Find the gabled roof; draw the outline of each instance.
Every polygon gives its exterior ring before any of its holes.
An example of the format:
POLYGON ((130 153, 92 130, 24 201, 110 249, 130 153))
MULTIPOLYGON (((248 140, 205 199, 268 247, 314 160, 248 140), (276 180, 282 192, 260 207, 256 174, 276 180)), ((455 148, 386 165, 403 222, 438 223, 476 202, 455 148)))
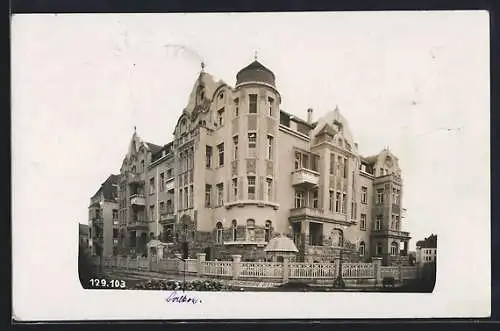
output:
POLYGON ((162 150, 163 148, 162 146, 151 143, 150 142, 146 142, 146 144, 150 150, 152 154, 154 154, 162 150))
POLYGON ((326 122, 322 129, 320 129, 316 135, 317 136, 322 135, 320 134, 325 134, 325 133, 333 137, 333 135, 334 137, 337 133, 333 127, 332 127, 327 123, 326 122))
POLYGON ((423 240, 419 241, 416 243, 416 247, 423 248, 437 248, 437 235, 432 234, 432 235, 428 237, 423 240))
POLYGON ((102 193, 103 195, 104 200, 110 201, 111 200, 116 200, 117 196, 117 187, 119 180, 120 176, 112 174, 101 184, 101 186, 93 196, 93 198, 102 193))

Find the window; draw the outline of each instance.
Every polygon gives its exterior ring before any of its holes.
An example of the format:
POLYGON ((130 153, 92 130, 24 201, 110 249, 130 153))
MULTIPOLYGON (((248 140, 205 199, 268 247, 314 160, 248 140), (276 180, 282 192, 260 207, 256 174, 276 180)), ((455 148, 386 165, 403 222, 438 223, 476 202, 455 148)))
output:
POLYGON ((163 201, 162 202, 161 201, 159 205, 160 209, 160 213, 161 211, 163 213, 165 209, 164 210, 165 206, 165 205, 163 201))
POLYGON ((394 204, 399 205, 400 203, 400 191, 398 188, 396 191, 395 200, 394 204))
POLYGON ((395 203, 396 190, 394 187, 392 190, 392 201, 395 205, 395 203))
POLYGON ((363 240, 361 243, 360 241, 359 248, 359 254, 360 256, 364 256, 365 254, 365 244, 363 240))
POLYGON ((314 209, 318 209, 319 207, 319 194, 318 190, 314 190, 313 193, 313 207, 314 209))
POLYGON ((183 208, 183 189, 179 189, 179 210, 182 210, 183 208))
POLYGON ((173 177, 173 169, 168 169, 167 172, 167 179, 169 179, 173 177))
POLYGON ((273 158, 273 144, 274 138, 272 136, 268 135, 267 138, 267 158, 268 160, 272 160, 273 158))
POLYGON ((257 95, 255 94, 250 94, 249 97, 249 113, 257 113, 257 95))
POLYGON ((218 124, 221 128, 224 124, 224 108, 221 108, 217 113, 217 118, 218 124))
POLYGON ((342 197, 342 213, 345 214, 346 214, 347 210, 347 198, 346 194, 343 194, 342 197))
POLYGON ((233 242, 237 240, 237 222, 238 221, 234 220, 232 222, 232 240, 233 242))
POLYGON ((190 185, 189 190, 189 206, 187 207, 192 208, 194 207, 194 186, 192 185, 190 185))
POLYGON ((145 160, 141 160, 141 170, 139 171, 144 172, 145 170, 145 160))
POLYGON ((224 189, 223 187, 223 183, 220 183, 216 185, 217 191, 217 206, 222 206, 224 202, 223 199, 223 193, 224 189))
POLYGON ((155 213, 155 207, 154 205, 150 205, 150 220, 152 221, 156 220, 155 213))
POLYGON ((367 202, 367 187, 362 187, 361 190, 361 203, 366 204, 367 202))
POLYGON ((161 173, 160 176, 160 192, 163 192, 164 190, 164 183, 165 185, 164 179, 165 181, 164 173, 161 173))
POLYGON ((392 242, 391 245, 391 256, 396 256, 398 253, 398 244, 396 242, 392 242))
POLYGON ((360 230, 366 230, 366 214, 361 214, 360 217, 360 230))
POLYGON ((212 147, 210 146, 206 146, 206 166, 207 168, 211 168, 212 158, 212 147))
POLYGON ((167 200, 166 207, 167 208, 166 211, 167 214, 173 214, 173 211, 172 200, 168 199, 170 200, 167 200))
POLYGON ((340 212, 341 204, 341 193, 337 192, 336 191, 335 198, 336 196, 335 203, 335 212, 339 213, 340 212))
POLYGON ((237 178, 233 178, 232 180, 233 196, 233 201, 239 200, 238 199, 238 180, 237 178))
POLYGON ((340 156, 338 156, 337 159, 337 163, 336 176, 340 176, 341 167, 342 169, 343 167, 343 158, 340 156))
POLYGON ((318 171, 319 157, 315 155, 312 155, 311 162, 312 162, 311 166, 311 170, 316 171, 318 171))
POLYGON ((248 221, 247 219, 247 241, 255 241, 255 222, 253 219, 249 219, 248 221))
POLYGON ((304 154, 302 156, 302 168, 304 169, 308 169, 309 167, 308 168, 309 163, 309 159, 308 155, 304 154))
POLYGON ((233 160, 237 160, 238 158, 238 137, 237 135, 233 137, 233 160))
POLYGON ((253 158, 256 157, 256 153, 257 137, 257 133, 253 132, 249 133, 248 134, 248 152, 249 157, 253 158))
POLYGON ((273 115, 273 110, 274 100, 272 98, 268 98, 268 115, 272 117, 273 115))
POLYGON ((383 204, 384 202, 384 189, 377 189, 376 198, 376 204, 383 204))
POLYGON ((335 173, 335 156, 334 154, 330 154, 330 167, 329 171, 330 175, 334 175, 335 173))
POLYGON ((395 215, 392 215, 391 220, 391 224, 390 228, 391 230, 396 228, 395 215))
POLYGON ((400 229, 400 221, 399 216, 396 216, 396 230, 399 231, 400 229))
POLYGON ((224 143, 222 143, 217 146, 218 151, 219 165, 220 166, 224 166, 224 143))
POLYGON ((301 168, 301 164, 302 154, 299 152, 295 152, 295 162, 294 169, 297 170, 301 168))
POLYGON ((216 227, 216 242, 217 244, 221 244, 223 241, 223 227, 221 222, 217 222, 216 227))
POLYGON ((235 117, 238 117, 239 115, 239 98, 235 98, 237 99, 234 99, 235 108, 234 113, 235 117))
POLYGON ((184 189, 184 209, 187 209, 188 208, 189 200, 189 194, 188 189, 186 186, 184 189))
POLYGON ((300 191, 296 191, 295 194, 295 208, 301 208, 305 207, 304 204, 304 192, 300 191))
POLYGON ((334 202, 335 198, 334 197, 334 193, 333 191, 329 191, 329 211, 333 212, 334 208, 334 202))
POLYGON ((254 200, 255 198, 255 184, 256 186, 255 180, 255 176, 249 176, 247 177, 248 187, 248 199, 250 200, 254 200))
POLYGON ((273 180, 271 178, 266 178, 266 201, 271 201, 274 199, 272 198, 273 180))
POLYGON ((154 177, 150 179, 150 183, 149 187, 150 187, 149 193, 152 194, 156 193, 155 192, 155 179, 154 177))
POLYGON ((375 230, 378 231, 382 229, 382 222, 383 216, 381 215, 377 215, 376 218, 375 226, 375 230))
POLYGON ((353 201, 351 204, 351 219, 355 220, 357 217, 357 203, 353 201))
POLYGON ((272 228, 272 222, 269 220, 268 219, 265 223, 265 241, 268 242, 271 238, 272 232, 271 234, 272 228))
POLYGON ((383 248, 381 243, 377 243, 376 246, 376 255, 378 256, 382 255, 382 250, 383 252, 382 248, 383 248))
POLYGON ((344 159, 343 166, 343 177, 346 178, 347 178, 348 174, 348 159, 344 159))
POLYGON ((117 209, 113 209, 112 211, 112 215, 113 219, 114 220, 118 219, 118 211, 117 209))

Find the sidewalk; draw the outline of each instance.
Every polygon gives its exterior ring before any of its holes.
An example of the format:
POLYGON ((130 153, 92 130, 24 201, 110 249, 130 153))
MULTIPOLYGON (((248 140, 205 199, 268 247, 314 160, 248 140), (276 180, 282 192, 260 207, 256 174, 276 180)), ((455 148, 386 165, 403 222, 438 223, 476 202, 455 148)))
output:
POLYGON ((221 279, 205 277, 201 277, 190 275, 185 276, 177 274, 170 274, 147 271, 126 270, 120 269, 113 269, 105 268, 104 272, 110 276, 118 279, 119 277, 134 280, 148 280, 152 279, 159 280, 170 280, 183 281, 184 279, 187 281, 193 281, 215 280, 219 281, 225 285, 234 287, 247 288, 249 289, 254 288, 274 288, 282 284, 281 283, 273 282, 253 281, 241 280, 221 279))

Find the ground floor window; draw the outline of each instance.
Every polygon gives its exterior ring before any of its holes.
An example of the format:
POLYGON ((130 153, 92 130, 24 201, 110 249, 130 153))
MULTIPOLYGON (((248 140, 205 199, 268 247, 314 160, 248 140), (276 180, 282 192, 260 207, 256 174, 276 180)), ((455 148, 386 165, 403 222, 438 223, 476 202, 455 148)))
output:
POLYGON ((223 241, 223 227, 221 222, 218 222, 216 226, 216 242, 217 244, 221 244, 223 241))
POLYGON ((394 241, 391 245, 391 256, 393 256, 397 255, 398 251, 398 244, 395 242, 394 241))
POLYGON ((362 241, 359 245, 359 252, 360 256, 364 256, 365 254, 365 243, 362 241))

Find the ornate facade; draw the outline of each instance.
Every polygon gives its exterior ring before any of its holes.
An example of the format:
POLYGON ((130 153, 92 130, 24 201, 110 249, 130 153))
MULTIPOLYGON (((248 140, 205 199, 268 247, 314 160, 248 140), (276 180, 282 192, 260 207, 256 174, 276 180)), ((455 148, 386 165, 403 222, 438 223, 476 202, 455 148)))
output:
POLYGON ((337 107, 313 122, 313 109, 308 109, 305 121, 280 109, 281 96, 276 85, 275 75, 257 60, 238 72, 234 88, 214 78, 202 69, 175 128, 173 141, 165 145, 157 145, 143 141, 135 131, 121 168, 118 195, 120 226, 119 245, 122 252, 134 251, 145 254, 146 242, 156 237, 169 244, 169 253, 178 252, 182 241, 188 240, 191 253, 205 251, 209 259, 222 259, 232 254, 242 254, 244 260, 257 260, 265 258, 263 248, 276 234, 285 233, 293 238, 299 250, 299 259, 310 261, 328 261, 337 258, 342 247, 345 258, 360 260, 376 256, 382 256, 385 264, 405 260, 410 234, 401 230, 404 224, 402 201, 403 185, 397 157, 386 148, 375 156, 365 157, 360 155, 346 120, 337 107))

